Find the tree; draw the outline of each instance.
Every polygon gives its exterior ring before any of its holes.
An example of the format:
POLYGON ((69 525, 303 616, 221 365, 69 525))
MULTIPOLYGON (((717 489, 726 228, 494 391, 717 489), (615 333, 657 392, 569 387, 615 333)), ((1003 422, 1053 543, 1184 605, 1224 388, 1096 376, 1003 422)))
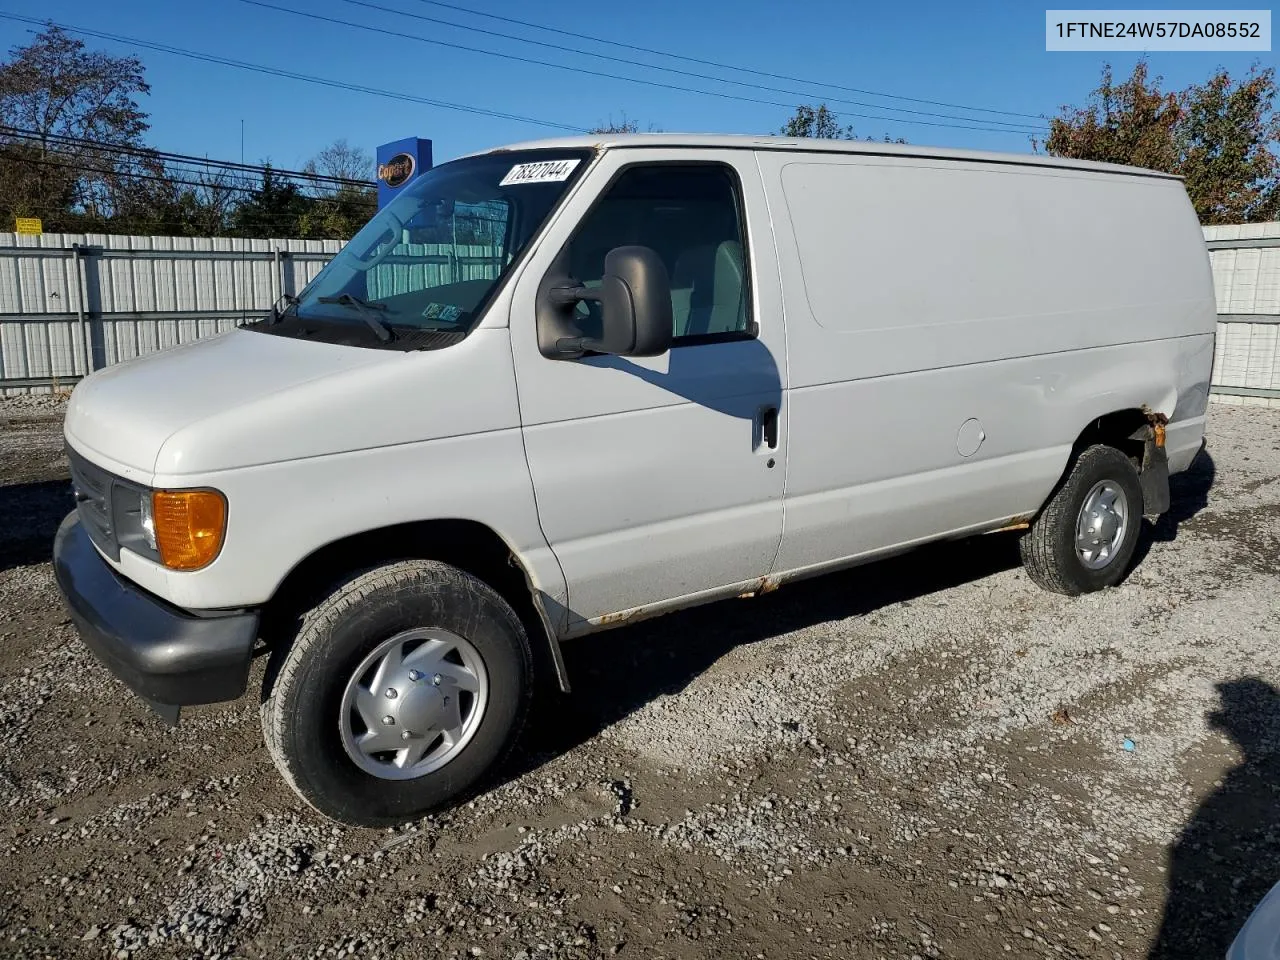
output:
POLYGON ((299 218, 297 236, 314 239, 350 239, 376 212, 376 192, 373 187, 365 188, 343 186, 325 196, 311 199, 299 218))
POLYGON ((303 168, 306 172, 336 178, 371 182, 374 174, 374 160, 363 148, 350 145, 345 138, 340 138, 322 150, 309 160, 303 168))
MULTIPOLYGON (((621 121, 615 122, 611 114, 607 122, 601 123, 588 131, 588 135, 635 134, 641 132, 638 124, 634 121, 628 119, 625 112, 623 112, 621 121)), ((650 123, 646 132, 653 133, 662 131, 650 123)))
POLYGON ((232 215, 237 205, 252 189, 250 182, 242 176, 224 171, 206 172, 184 167, 180 176, 170 177, 167 173, 154 179, 129 181, 128 186, 115 200, 112 218, 99 228, 104 232, 129 233, 150 235, 208 237, 228 235, 232 215))
POLYGON ((312 201, 299 219, 299 237, 314 238, 350 239, 376 211, 376 190, 372 181, 374 166, 373 158, 362 148, 348 144, 347 139, 338 139, 311 158, 304 167, 305 172, 360 182, 366 185, 317 183, 307 189, 312 201))
MULTIPOLYGON (((852 125, 840 126, 837 122, 837 115, 829 111, 824 103, 815 108, 809 105, 798 105, 795 113, 781 129, 781 135, 793 138, 811 138, 853 140, 858 140, 852 125)), ((885 134, 879 139, 869 136, 863 139, 869 142, 877 142, 905 144, 906 140, 902 138, 893 138, 885 134)))
POLYGON ((294 182, 281 179, 267 163, 262 174, 260 186, 238 205, 233 213, 231 227, 234 235, 245 237, 296 237, 302 235, 301 222, 311 206, 311 201, 294 182))
POLYGON ((1202 223, 1233 223, 1273 219, 1280 215, 1280 162, 1276 155, 1280 124, 1273 108, 1277 90, 1273 70, 1252 68, 1244 79, 1235 83, 1224 69, 1216 71, 1207 82, 1176 93, 1161 89, 1161 77, 1150 78, 1147 63, 1139 61, 1129 79, 1115 84, 1110 66, 1104 66, 1101 81, 1084 107, 1065 106, 1050 122, 1050 133, 1042 145, 1050 155, 1138 166, 1180 175, 1202 223))
POLYGON ((136 99, 149 93, 141 62, 135 57, 114 57, 99 51, 86 51, 84 43, 51 24, 26 47, 13 47, 10 60, 0 65, 0 124, 26 132, 20 136, 11 130, 0 132, 5 140, 3 181, 12 188, 0 201, 8 215, 20 214, 25 208, 54 222, 54 227, 79 219, 76 207, 96 218, 108 213, 112 195, 127 174, 156 169, 145 155, 121 154, 100 147, 142 148, 142 136, 150 125, 136 99), (73 186, 68 194, 68 170, 73 186))
POLYGON ((798 105, 795 113, 780 130, 783 136, 794 138, 843 139, 848 140, 856 139, 852 125, 840 126, 836 117, 824 103, 815 108, 809 105, 798 105))
POLYGON ((1275 150, 1280 137, 1280 120, 1273 109, 1277 91, 1273 69, 1254 69, 1241 81, 1234 85, 1225 71, 1218 71, 1203 85, 1192 85, 1184 94, 1181 121, 1177 128, 1178 169, 1203 223, 1236 223, 1276 220, 1280 215, 1280 163, 1275 150))
POLYGON ((619 123, 615 123, 611 117, 609 121, 588 130, 588 135, 629 134, 639 133, 638 125, 633 121, 626 120, 625 118, 619 123))
POLYGON ((141 146, 141 135, 149 128, 146 115, 134 98, 149 93, 142 63, 135 57, 116 58, 102 52, 86 52, 84 43, 51 24, 29 46, 10 49, 12 60, 0 66, 0 114, 7 124, 39 132, 42 136, 59 135, 83 138, 114 145, 123 144, 141 146))
POLYGON ((1147 63, 1140 61, 1129 78, 1120 84, 1115 83, 1110 65, 1104 65, 1100 84, 1090 95, 1089 101, 1085 107, 1063 107, 1061 115, 1050 120, 1050 132, 1043 144, 1050 155, 1134 165, 1167 172, 1175 171, 1178 161, 1176 134, 1181 108, 1177 94, 1164 92, 1161 88, 1161 77, 1149 78, 1147 63))
POLYGON ((0 142, 0 215, 8 222, 0 224, 0 230, 13 229, 13 217, 39 216, 55 228, 65 225, 79 193, 76 167, 52 157, 36 143, 6 138, 0 142))

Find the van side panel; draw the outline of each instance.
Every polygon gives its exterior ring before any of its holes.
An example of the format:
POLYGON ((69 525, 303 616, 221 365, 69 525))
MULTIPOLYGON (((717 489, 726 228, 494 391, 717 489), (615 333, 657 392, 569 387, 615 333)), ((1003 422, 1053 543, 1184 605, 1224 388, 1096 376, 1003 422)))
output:
POLYGON ((1147 406, 1175 417, 1170 430, 1170 466, 1184 469, 1201 441, 1216 309, 1202 236, 1180 181, 910 158, 757 153, 774 216, 790 348, 790 430, 784 538, 775 570, 782 572, 1028 516, 1042 505, 1065 468, 1072 444, 1092 419, 1113 411, 1147 406))
POLYGON ((1213 333, 1215 309, 1203 240, 1179 181, 918 160, 904 161, 852 157, 843 162, 765 157, 765 162, 783 159, 773 184, 780 193, 794 248, 786 279, 789 317, 802 317, 795 335, 810 334, 835 350, 798 351, 792 366, 796 382, 832 382, 1107 345, 1213 333))

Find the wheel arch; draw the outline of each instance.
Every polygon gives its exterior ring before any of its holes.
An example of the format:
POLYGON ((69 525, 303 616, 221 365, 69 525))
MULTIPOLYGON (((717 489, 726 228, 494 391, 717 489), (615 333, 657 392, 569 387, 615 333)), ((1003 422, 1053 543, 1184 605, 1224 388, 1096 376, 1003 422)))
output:
POLYGON ((568 693, 569 683, 555 630, 529 565, 503 537, 485 523, 468 519, 435 519, 397 524, 353 534, 323 545, 298 562, 282 580, 263 609, 262 638, 273 649, 291 640, 300 617, 327 596, 344 577, 356 572, 399 560, 412 559, 435 560, 453 565, 487 583, 512 606, 528 632, 535 655, 536 675, 554 676, 559 689, 568 693))
POLYGON ((1104 445, 1117 449, 1132 461, 1139 476, 1144 502, 1144 512, 1155 515, 1169 509, 1168 465, 1163 448, 1163 431, 1167 416, 1144 406, 1121 408, 1093 417, 1078 433, 1060 475, 1041 508, 1048 504, 1067 481, 1082 453, 1093 445, 1104 445))
POLYGON ((1071 456, 1064 472, 1069 471, 1081 453, 1091 445, 1102 444, 1116 448, 1141 464, 1143 441, 1134 435, 1151 425, 1151 414, 1140 408, 1131 407, 1112 411, 1091 419, 1079 433, 1072 447, 1071 456))

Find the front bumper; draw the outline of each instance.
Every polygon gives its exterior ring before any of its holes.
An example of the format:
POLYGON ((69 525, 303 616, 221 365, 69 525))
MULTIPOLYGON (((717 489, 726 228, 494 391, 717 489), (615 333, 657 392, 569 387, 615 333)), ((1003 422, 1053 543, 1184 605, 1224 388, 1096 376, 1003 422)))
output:
POLYGON ((74 511, 64 519, 55 537, 53 555, 56 578, 82 639, 106 667, 170 723, 177 723, 180 706, 221 702, 238 698, 245 692, 253 647, 258 634, 259 612, 212 613, 196 614, 170 605, 118 575, 96 551, 74 511))

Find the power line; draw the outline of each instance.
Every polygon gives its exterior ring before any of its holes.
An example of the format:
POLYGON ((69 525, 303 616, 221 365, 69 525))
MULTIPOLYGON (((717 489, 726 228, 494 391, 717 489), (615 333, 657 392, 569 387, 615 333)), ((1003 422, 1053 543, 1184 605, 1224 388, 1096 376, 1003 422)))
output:
MULTIPOLYGON (((67 163, 48 157, 33 157, 11 156, 3 159, 13 162, 72 170, 82 174, 96 174, 106 177, 126 177, 132 179, 195 187, 213 190, 223 190, 247 193, 257 192, 253 185, 188 180, 177 177, 134 171, 124 171, 116 169, 106 169, 85 164, 67 163)), ((186 174, 194 171, 179 171, 186 174)))
POLYGON ((375 182, 333 176, 307 171, 297 171, 278 168, 268 165, 254 165, 161 151, 144 147, 96 142, 85 138, 59 134, 47 134, 22 128, 0 125, 0 135, 7 134, 29 141, 41 141, 48 140, 58 144, 67 144, 98 152, 175 162, 217 168, 225 171, 264 174, 269 170, 272 174, 285 179, 300 179, 323 185, 373 187, 375 182))
POLYGON ((262 173, 269 171, 274 175, 290 179, 300 179, 329 185, 362 187, 373 186, 374 182, 311 172, 278 168, 269 164, 249 164, 156 150, 151 148, 116 144, 108 144, 68 135, 48 134, 0 125, 0 133, 10 133, 26 139, 48 139, 60 144, 69 144, 99 151, 217 168, 231 172, 262 173))
MULTIPOLYGON (((558 42, 549 42, 461 23, 455 21, 401 10, 368 0, 342 0, 352 5, 503 39, 569 53, 577 54, 613 63, 622 63, 648 70, 655 70, 686 77, 805 98, 819 97, 815 93, 724 77, 603 54, 558 42)), ((962 116, 826 96, 821 98, 829 102, 936 118, 958 120, 966 122, 995 124, 1013 128, 1021 128, 1033 126, 1024 122, 1012 122, 962 116)), ((271 7, 280 10, 285 8, 271 7)))
POLYGON ((0 12, 0 19, 25 23, 39 27, 54 26, 69 33, 113 41, 199 61, 213 63, 262 74, 298 80, 323 86, 478 115, 581 133, 587 133, 587 128, 479 107, 445 101, 315 76, 194 51, 132 37, 79 27, 68 24, 0 12))
MULTIPOLYGON (((95 174, 105 177, 117 177, 206 190, 251 195, 259 192, 261 188, 250 182, 222 182, 214 180, 190 180, 176 174, 198 175, 201 171, 184 168, 162 174, 98 167, 83 163, 64 163, 55 158, 11 156, 3 159, 13 162, 72 170, 81 176, 95 174)), ((346 198, 345 202, 359 204, 375 204, 373 197, 353 196, 346 198)), ((333 197, 309 197, 299 195, 309 200, 329 200, 333 197)))
MULTIPOLYGON (((7 160, 31 165, 44 166, 72 170, 80 175, 95 174, 105 177, 120 177, 172 185, 188 186, 201 189, 226 191, 235 193, 252 194, 259 192, 257 188, 250 184, 235 184, 189 180, 174 176, 153 174, 135 171, 125 171, 90 166, 86 164, 65 163, 48 157, 8 157, 7 160)), ((354 198, 358 203, 375 202, 370 198, 354 198)), ((184 170, 178 172, 191 173, 195 171, 184 170)))
MULTIPOLYGON (((256 188, 227 184, 215 184, 163 177, 147 174, 123 172, 60 162, 46 158, 28 158, 12 157, 5 160, 32 165, 68 169, 80 174, 99 174, 103 176, 119 176, 139 180, 144 180, 240 193, 250 195, 257 192, 256 188)), ((65 205, 50 203, 33 204, 25 202, 11 202, 6 199, 0 205, 32 210, 37 210, 69 216, 80 215, 65 205)), ((292 218, 272 218, 261 222, 281 224, 295 223, 292 218)), ((93 200, 85 201, 76 200, 79 205, 93 204, 93 200)), ((318 198, 301 198, 312 202, 318 198)))
MULTIPOLYGON (((794 109, 793 103, 758 98, 720 91, 712 91, 653 80, 617 74, 490 50, 375 26, 281 6, 261 0, 238 0, 243 3, 292 15, 397 38, 413 40, 435 46, 475 53, 500 59, 537 65, 578 74, 622 81, 669 90, 749 103, 794 109)), ((1032 128, 1012 130, 967 124, 958 124, 842 111, 836 116, 885 121, 904 124, 1006 133, 1032 133, 1032 128)))
POLYGON ((863 95, 963 110, 1027 118, 1043 122, 1043 117, 1032 114, 918 98, 786 75, 684 55, 564 29, 483 11, 442 0, 418 0, 420 3, 543 31, 559 35, 714 68, 741 72, 770 79, 824 87, 863 95))
MULTIPOLYGON (((164 213, 148 217, 147 213, 134 210, 122 213, 107 214, 94 210, 80 212, 50 204, 14 204, 11 209, 19 216, 46 214, 51 221, 61 218, 73 220, 77 218, 97 218, 113 227, 110 231, 92 229, 89 225, 84 224, 68 229, 51 230, 46 227, 46 232, 78 233, 116 235, 121 231, 114 229, 118 224, 137 225, 149 219, 164 221, 164 213)), ((260 225, 270 229, 297 230, 298 218, 281 218, 277 217, 259 218, 254 216, 254 228, 260 225)), ((175 236, 214 237, 232 237, 241 235, 230 232, 215 232, 206 234, 170 234, 175 236)), ((318 237, 293 237, 293 239, 341 239, 345 242, 346 238, 318 237)))

